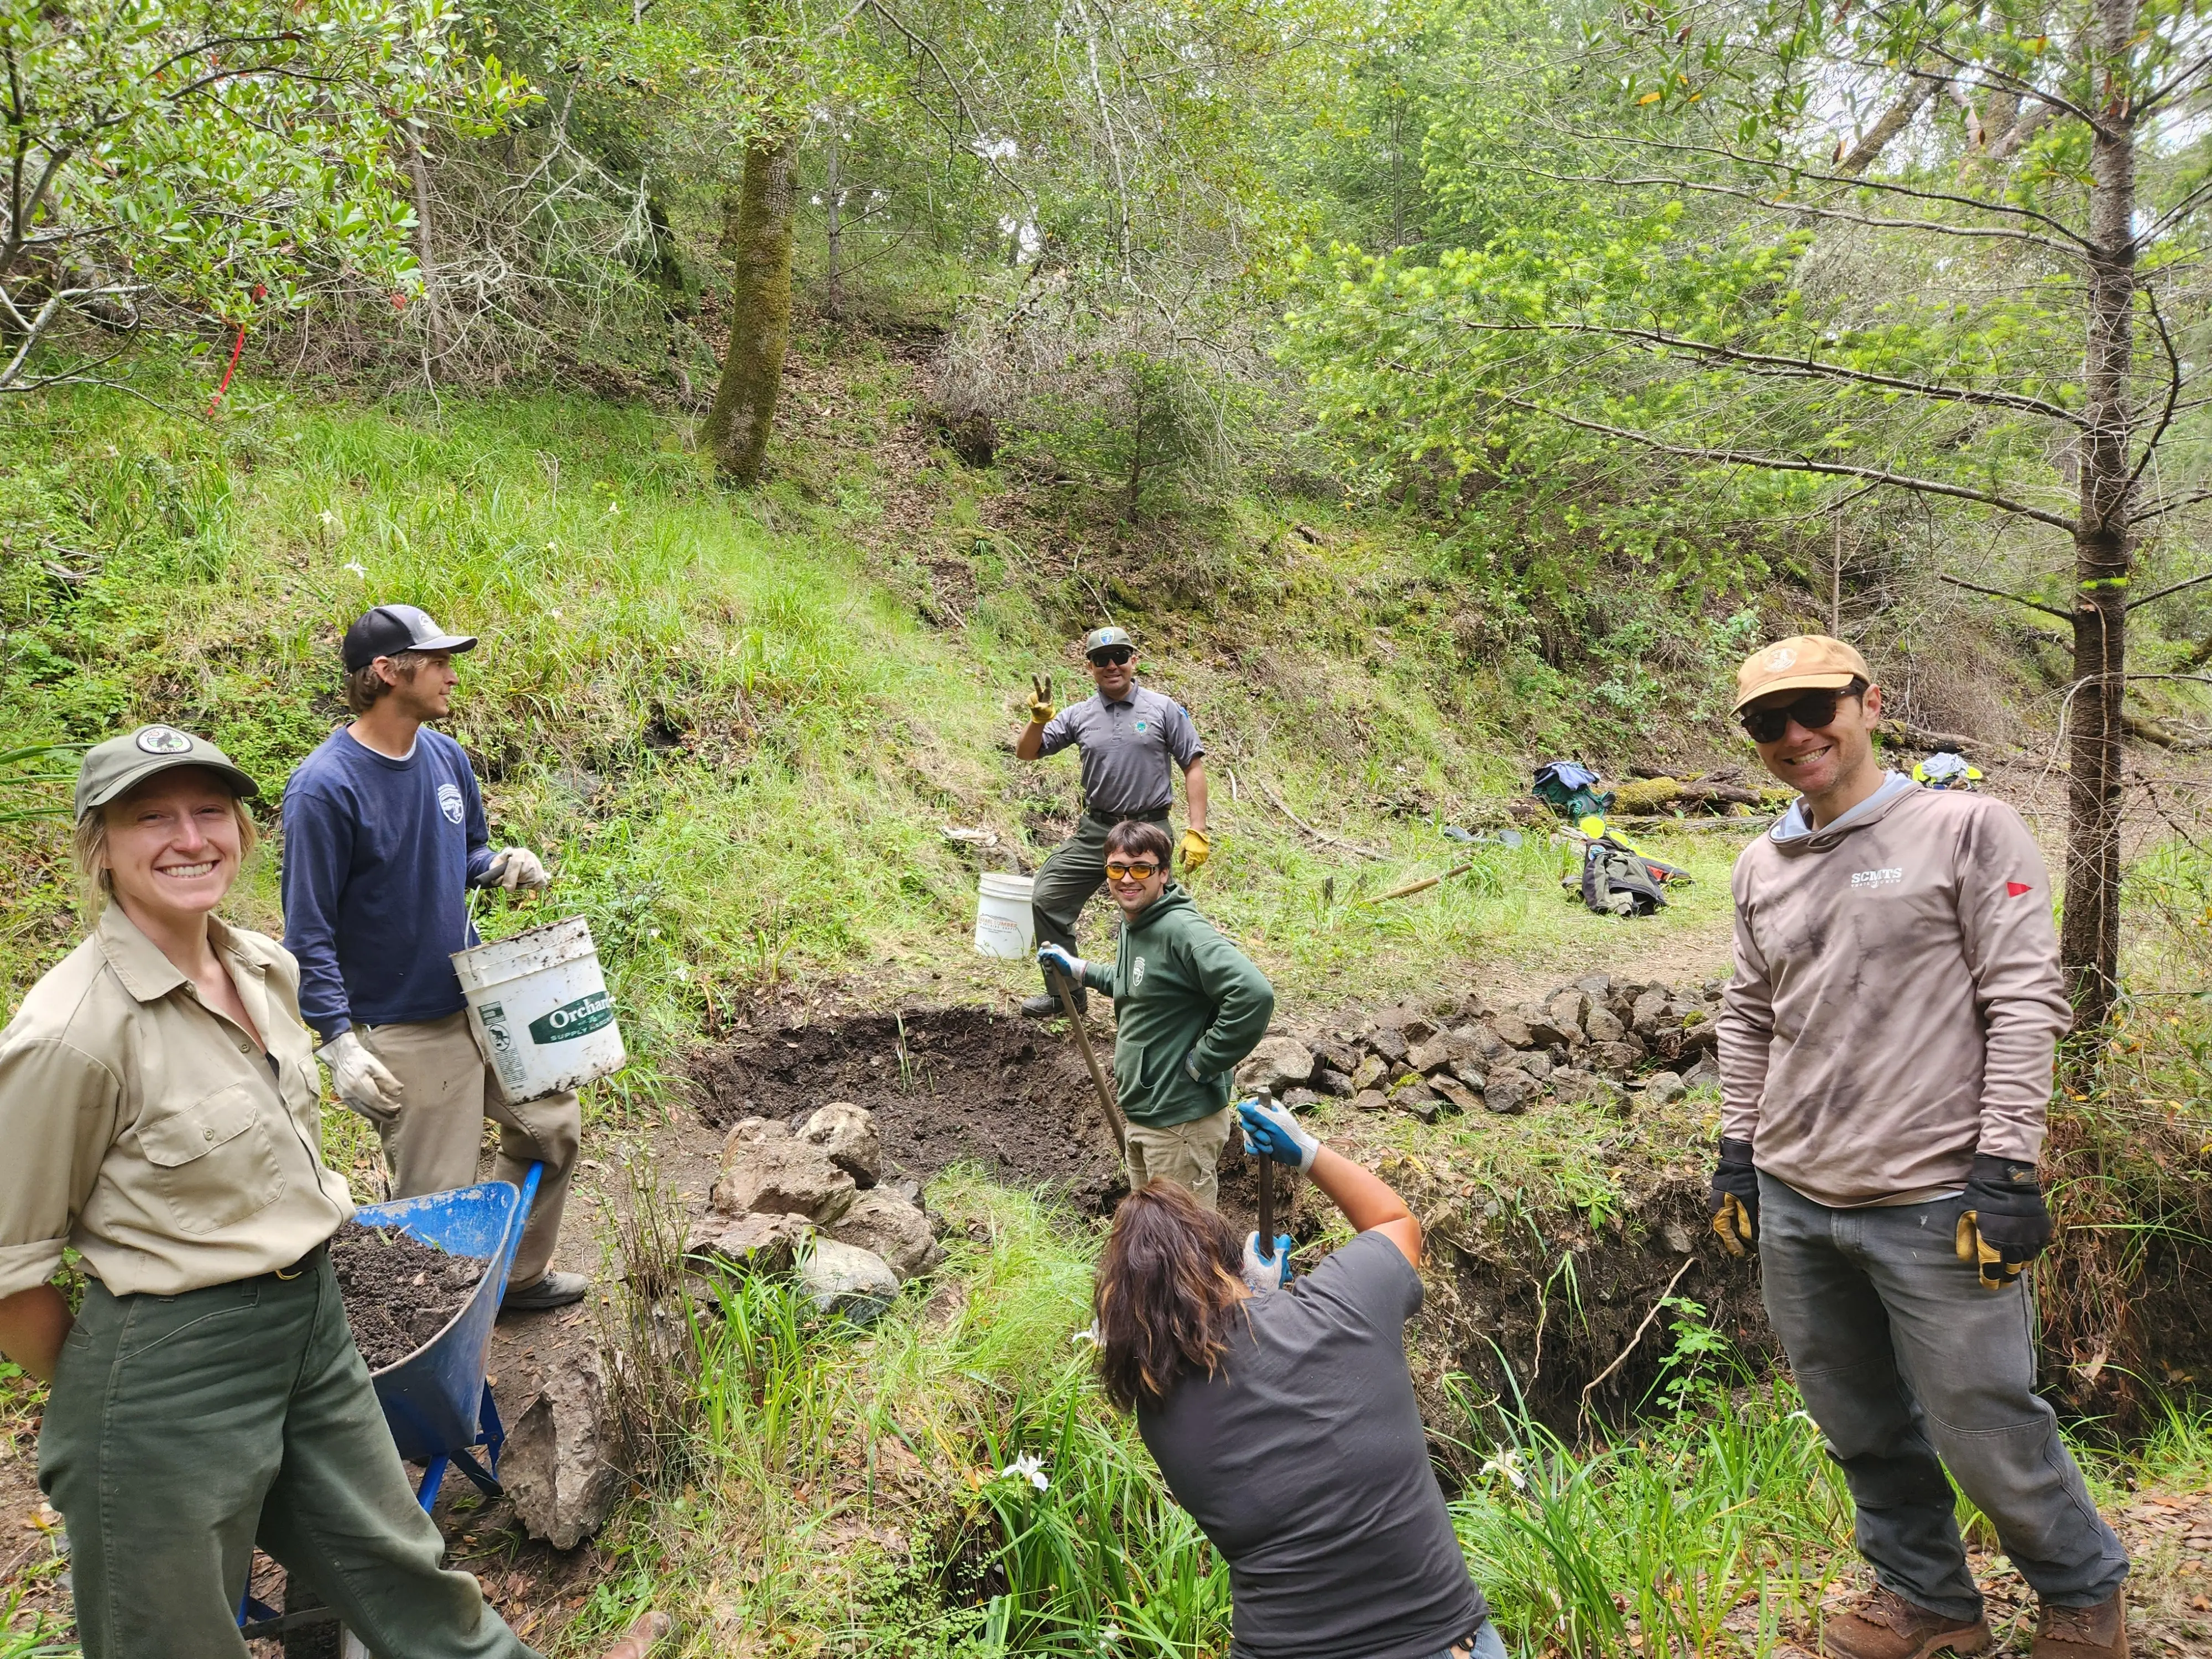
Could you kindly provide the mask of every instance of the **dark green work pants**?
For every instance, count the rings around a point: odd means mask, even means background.
[[[40,1485],[66,1521],[78,1632],[85,1659],[246,1659],[235,1619],[255,1543],[306,1583],[380,1659],[535,1659],[485,1601],[473,1577],[441,1569],[442,1538],[416,1502],[347,1323],[327,1255],[318,1253],[313,1267],[289,1282],[270,1275],[168,1297],[112,1295],[94,1280],[62,1351],[40,1439]]]
[[[1109,825],[1086,813],[1079,818],[1074,833],[1051,853],[1033,879],[1032,902],[1036,944],[1056,943],[1073,955],[1081,957],[1075,928],[1083,907],[1105,882],[1104,852]],[[1048,994],[1054,989],[1048,975],[1045,987]]]

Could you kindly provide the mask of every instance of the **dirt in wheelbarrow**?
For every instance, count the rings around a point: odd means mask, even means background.
[[[482,1258],[452,1255],[396,1231],[380,1230],[349,1221],[332,1238],[329,1251],[357,1346],[372,1371],[394,1363],[426,1344],[459,1312],[482,1277],[485,1263]]]
[[[768,1024],[707,1050],[691,1063],[702,1118],[717,1129],[755,1115],[798,1123],[824,1103],[845,1100],[872,1110],[883,1141],[888,1181],[907,1175],[923,1180],[956,1161],[979,1164],[1001,1182],[1051,1190],[1091,1213],[1108,1209],[1122,1188],[1114,1141],[1098,1106],[1090,1077],[1064,1020],[1042,1024],[978,1007],[954,1006]],[[1103,1063],[1111,1065],[1111,1029],[1093,1025],[1091,1038]]]

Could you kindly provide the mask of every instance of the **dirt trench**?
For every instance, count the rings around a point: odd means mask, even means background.
[[[1432,1425],[1443,1434],[1463,1434],[1443,1385],[1448,1373],[1466,1375],[1475,1398],[1523,1399],[1533,1413],[1563,1433],[1576,1432],[1585,1407],[1616,1422],[1633,1411],[1657,1378],[1673,1339],[1664,1313],[1638,1330],[1667,1291],[1698,1302],[1756,1368],[1769,1363],[1775,1345],[1759,1305],[1755,1267],[1723,1257],[1706,1230],[1702,1184],[1676,1178],[1632,1191],[1617,1221],[1593,1229],[1577,1211],[1485,1214],[1467,1194],[1443,1188],[1419,1166],[1405,1160],[1382,1169],[1422,1218],[1430,1235],[1429,1295],[1413,1345]],[[706,1050],[692,1065],[702,1118],[719,1129],[750,1115],[797,1121],[829,1100],[847,1100],[875,1112],[890,1175],[927,1179],[953,1162],[975,1162],[1005,1184],[1036,1190],[1086,1216],[1107,1214],[1127,1190],[1113,1143],[1073,1040],[1061,1030],[973,1006],[924,1007],[769,1025]],[[1253,1170],[1233,1136],[1220,1162],[1221,1208],[1241,1227],[1254,1224],[1257,1195]],[[1321,1237],[1330,1208],[1309,1187],[1297,1203],[1295,1233],[1303,1245]],[[1102,1062],[1110,1054],[1111,1032],[1092,1030]],[[1626,1354],[1585,1402],[1585,1386]]]

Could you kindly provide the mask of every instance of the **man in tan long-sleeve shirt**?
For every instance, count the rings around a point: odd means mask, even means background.
[[[2057,1042],[2069,1027],[2045,863],[2011,807],[1971,793],[1929,790],[1877,763],[1871,738],[1881,698],[1859,653],[1835,639],[1800,635],[1762,648],[1739,670],[1735,710],[1771,773],[1802,793],[1787,815],[1741,854],[1735,871],[1735,969],[1719,1024],[1723,1138],[1711,1193],[1716,1231],[1732,1252],[1758,1247],[1765,1305],[1808,1405],[1852,1488],[1858,1541],[1879,1588],[1825,1620],[1820,1647],[1837,1659],[1912,1659],[1985,1650],[1990,1632],[1957,1528],[1949,1474],[1981,1510],[2042,1603],[2033,1659],[2124,1659],[2124,1549],[2096,1511],[2035,1382],[2023,1269],[2051,1237],[2037,1174]]]

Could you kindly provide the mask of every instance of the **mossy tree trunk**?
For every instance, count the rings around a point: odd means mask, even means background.
[[[702,433],[720,477],[743,487],[757,483],[764,464],[788,341],[792,302],[792,264],[796,136],[758,140],[747,148],[740,189],[726,201],[723,242],[733,260],[730,340],[717,392]]]

